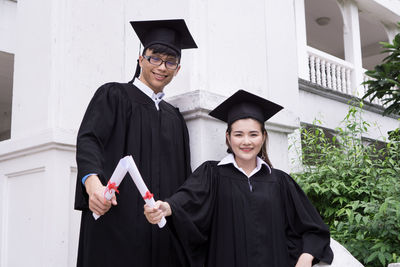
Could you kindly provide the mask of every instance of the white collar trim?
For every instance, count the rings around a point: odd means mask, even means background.
[[[165,95],[165,93],[164,92],[160,92],[156,94],[155,95],[154,91],[141,81],[140,82],[139,78],[135,78],[133,84],[138,88],[145,94],[154,101],[157,110],[159,110],[159,103]]]
[[[247,175],[243,169],[238,166],[232,153],[230,153],[222,159],[218,164],[218,166],[222,165],[233,164],[235,168],[236,168],[243,173],[249,178],[259,171],[261,169],[262,165],[266,165],[269,172],[270,173],[271,173],[271,169],[269,165],[259,157],[257,156],[256,168],[249,174],[251,175]]]

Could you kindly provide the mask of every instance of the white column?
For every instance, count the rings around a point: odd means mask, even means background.
[[[124,27],[129,25],[123,15],[123,0],[102,2],[97,5],[92,1],[43,0],[38,2],[26,1],[18,1],[16,29],[13,33],[16,37],[12,51],[15,55],[11,140],[0,141],[0,266],[57,266],[64,267],[76,265],[79,229],[79,212],[73,210],[74,195],[76,179],[75,146],[77,129],[91,97],[98,86],[107,81],[120,81],[124,70]],[[12,1],[0,1],[0,23],[2,19],[3,5]]]
[[[310,80],[308,64],[307,45],[306,30],[305,11],[304,0],[295,0],[294,3],[295,12],[296,28],[295,26],[296,31],[297,47],[298,71],[298,77],[307,80]]]
[[[50,121],[51,113],[48,109],[48,103],[53,100],[48,98],[51,94],[50,90],[51,78],[51,57],[52,45],[51,30],[52,26],[51,15],[51,0],[43,1],[39,4],[28,1],[19,1],[18,4],[16,38],[16,54],[14,68],[14,76],[11,137],[29,136],[30,132],[38,132],[44,129],[48,129],[52,123]]]
[[[288,158],[287,146],[288,144],[287,133],[299,126],[298,112],[299,110],[299,88],[298,81],[299,75],[298,71],[303,66],[308,67],[307,58],[305,53],[305,26],[296,29],[299,19],[298,15],[301,13],[298,9],[296,12],[293,3],[300,1],[282,1],[268,0],[263,2],[265,3],[265,31],[266,71],[265,75],[267,84],[265,96],[270,99],[282,105],[286,108],[267,123],[267,129],[270,135],[270,145],[271,159],[276,167],[281,169],[288,170],[290,164]],[[303,57],[301,66],[292,65],[297,55],[299,45],[304,46],[303,51],[299,57]],[[299,77],[308,79],[307,71],[303,69],[304,73]],[[304,35],[301,42],[297,39],[299,35]],[[277,21],[285,22],[279,24],[279,27],[276,26]],[[285,51],[284,58],[279,51]],[[303,28],[302,32],[296,31]],[[303,18],[303,24],[305,23]]]
[[[361,85],[363,81],[362,58],[361,46],[358,8],[356,4],[353,0],[339,0],[338,2],[342,12],[344,25],[343,24],[344,40],[345,60],[353,64],[354,66],[354,70],[351,81],[352,87],[350,90],[351,93],[359,96],[363,96],[363,89]]]
[[[15,35],[16,28],[17,8],[17,3],[7,0],[0,0],[0,51],[14,54],[16,40]]]
[[[388,42],[391,43],[395,37],[399,32],[399,30],[396,24],[390,24],[390,25],[382,23],[385,30],[388,38]]]

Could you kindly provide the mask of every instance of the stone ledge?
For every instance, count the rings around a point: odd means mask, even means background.
[[[0,162],[23,156],[29,155],[40,152],[53,149],[75,152],[76,148],[76,132],[72,131],[68,131],[63,129],[48,129],[41,132],[35,133],[29,136],[12,139],[7,140],[0,142]]]
[[[311,81],[304,80],[299,78],[299,89],[314,94],[330,99],[346,104],[354,102],[358,102],[362,100],[355,96],[350,95],[339,92],[310,82]],[[363,109],[372,112],[382,115],[383,114],[384,108],[380,105],[374,104],[367,101],[363,101]],[[385,115],[391,118],[396,119],[400,118],[400,116],[394,115],[395,114]]]

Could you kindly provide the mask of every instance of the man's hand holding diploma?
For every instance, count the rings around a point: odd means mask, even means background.
[[[86,179],[85,183],[85,187],[89,197],[89,209],[94,213],[98,215],[104,215],[111,207],[111,205],[117,205],[117,202],[116,197],[114,194],[110,200],[108,200],[104,197],[104,193],[106,189],[106,187],[102,185],[97,175],[91,175]]]

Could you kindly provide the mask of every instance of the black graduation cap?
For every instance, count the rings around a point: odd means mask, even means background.
[[[222,103],[209,113],[209,115],[230,124],[237,120],[247,118],[252,118],[257,120],[262,123],[263,123],[269,119],[283,108],[283,107],[275,103],[241,89],[234,94]]]
[[[174,19],[170,20],[159,20],[137,21],[132,21],[130,22],[138,37],[143,45],[145,49],[151,45],[156,44],[162,44],[167,46],[175,50],[180,54],[182,49],[197,48],[197,46],[188,29],[187,25],[183,19]]]
[[[181,49],[198,48],[188,29],[187,25],[183,19],[172,19],[170,20],[158,20],[136,21],[131,21],[130,23],[135,31],[137,35],[144,47],[144,50],[150,46],[154,44],[162,44],[167,46],[175,50],[180,56],[181,52]],[[131,82],[140,75],[140,69],[139,62],[138,60],[135,75]]]

